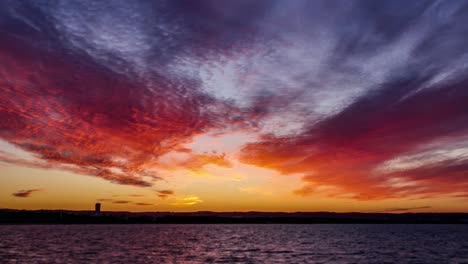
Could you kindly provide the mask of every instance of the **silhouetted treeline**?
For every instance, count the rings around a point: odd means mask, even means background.
[[[167,224],[193,224],[202,223],[225,224],[231,223],[236,224],[248,223],[269,224],[281,223],[288,224],[340,223],[449,223],[468,224],[468,213],[406,213],[400,214],[378,213],[342,213],[320,212],[275,213],[263,212],[229,212],[225,213],[215,212],[204,212],[182,213],[158,212],[139,213],[123,212],[107,212],[97,215],[91,211],[38,210],[37,211],[4,209],[0,211],[0,224],[150,224],[154,223]]]

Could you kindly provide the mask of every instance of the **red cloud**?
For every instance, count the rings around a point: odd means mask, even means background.
[[[282,138],[265,137],[263,141],[247,145],[242,152],[242,161],[249,163],[274,169],[286,174],[301,173],[308,175],[303,178],[305,186],[295,192],[300,195],[320,194],[328,196],[361,199],[376,199],[430,195],[439,195],[464,192],[468,198],[468,182],[468,159],[464,157],[391,173],[377,170],[384,162],[416,150],[421,146],[442,140],[449,143],[456,142],[465,137],[468,132],[467,111],[468,99],[467,80],[442,87],[435,87],[417,92],[412,92],[425,84],[425,79],[397,82],[385,86],[359,99],[341,112],[314,125],[300,135]],[[390,182],[395,178],[403,181],[397,184]]]
[[[227,17],[223,6],[167,4],[162,11],[154,6],[154,10],[169,15],[157,18],[161,27],[141,28],[139,23],[115,27],[109,22],[92,33],[107,34],[123,41],[122,45],[112,45],[107,38],[87,39],[77,25],[67,25],[76,19],[87,28],[96,25],[77,16],[71,21],[63,17],[68,15],[24,4],[3,6],[0,40],[0,138],[34,155],[34,160],[22,159],[0,152],[0,162],[44,169],[59,169],[85,175],[92,175],[115,183],[147,187],[160,178],[155,168],[161,156],[174,151],[191,157],[175,165],[194,170],[209,164],[230,167],[230,162],[222,155],[194,154],[183,146],[193,137],[216,129],[228,131],[233,127],[250,128],[249,132],[262,131],[262,122],[282,111],[301,122],[298,134],[281,137],[263,135],[262,140],[245,146],[241,158],[244,162],[274,169],[285,174],[303,173],[304,187],[294,192],[300,195],[319,194],[329,196],[362,199],[441,195],[448,194],[466,197],[468,162],[465,156],[443,158],[398,171],[378,170],[387,162],[415,152],[422,146],[436,142],[454,143],[468,134],[468,80],[463,76],[465,48],[464,27],[452,27],[441,36],[437,23],[415,36],[411,24],[427,22],[427,6],[423,5],[404,16],[394,14],[384,5],[368,9],[366,4],[357,5],[344,13],[357,18],[355,26],[345,32],[340,28],[343,9],[339,4],[329,19],[309,15],[311,11],[330,14],[312,5],[285,6],[300,17],[301,23],[284,23],[282,8],[262,9],[262,5],[237,7],[233,5]],[[309,109],[307,105],[319,104],[322,92],[341,95],[340,87],[357,86],[372,72],[359,66],[365,63],[377,67],[375,76],[365,81],[366,85],[381,84],[346,102],[332,103],[324,108],[336,108],[332,115],[315,117],[316,108]],[[219,69],[205,71],[206,78],[219,77],[221,86],[231,78],[238,79],[223,87],[212,87],[218,96],[208,94],[199,75],[184,74],[206,65]],[[406,63],[389,62],[388,68],[378,66],[380,60],[388,57],[389,51],[391,55],[403,53]],[[231,92],[250,93],[239,97],[245,107],[220,99]],[[316,38],[313,27],[304,27],[305,23],[317,26],[326,38],[317,46],[313,45]],[[98,5],[89,12],[115,18],[111,10]],[[451,24],[466,25],[462,16],[450,16]],[[153,21],[154,15],[137,14],[144,21]],[[162,198],[172,195],[172,191],[164,190],[157,194]],[[132,46],[141,42],[145,53]],[[264,66],[272,71],[261,72],[256,69]],[[175,18],[170,14],[183,14],[184,19]],[[359,81],[347,83],[350,75]],[[260,54],[256,60],[249,60],[254,53]],[[326,58],[314,61],[317,54]],[[242,63],[236,57],[249,58]],[[381,27],[393,23],[399,26]]]
[[[195,135],[202,133],[209,128],[230,124],[215,120],[224,118],[223,109],[227,106],[214,101],[202,94],[195,83],[183,80],[169,80],[159,75],[144,83],[119,75],[86,59],[42,50],[15,39],[2,36],[0,47],[0,85],[2,89],[0,96],[0,137],[22,149],[34,154],[41,162],[32,162],[3,156],[2,161],[34,167],[63,169],[86,175],[93,175],[116,183],[140,186],[150,186],[153,179],[158,181],[159,177],[153,167],[160,156],[173,150],[184,150],[180,146]],[[200,162],[205,163],[227,163],[222,157],[209,157],[202,156],[193,159],[187,166],[200,166]]]

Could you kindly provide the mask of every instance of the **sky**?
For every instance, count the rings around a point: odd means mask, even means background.
[[[103,211],[276,211],[397,212],[468,212],[468,1],[402,1],[236,0],[99,1],[89,0],[26,1],[5,0],[0,2],[0,208],[93,210],[95,202],[101,202]]]

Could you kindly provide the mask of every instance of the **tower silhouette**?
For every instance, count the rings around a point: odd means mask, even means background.
[[[100,215],[101,209],[101,204],[100,203],[96,203],[95,206],[95,215]]]

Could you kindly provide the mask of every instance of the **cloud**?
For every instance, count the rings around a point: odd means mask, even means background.
[[[144,195],[138,194],[130,194],[127,196],[134,197],[144,197]]]
[[[192,206],[199,203],[204,202],[199,197],[195,196],[187,196],[189,197],[179,198],[174,202],[173,201],[172,205],[177,206],[181,206],[183,207],[188,206]]]
[[[97,201],[102,202],[109,202],[115,204],[120,204],[122,205],[131,204],[139,206],[148,206],[153,205],[153,204],[141,202],[137,202],[126,200],[119,200],[107,198],[99,198],[101,199],[97,199]]]
[[[110,202],[114,201],[114,199],[102,198],[98,199],[97,200],[97,201],[104,202]]]
[[[296,137],[272,138],[259,143],[253,143],[244,148],[244,161],[276,169],[284,173],[305,173],[310,174],[303,179],[308,184],[296,193],[304,195],[313,193],[315,184],[339,186],[338,194],[344,192],[355,193],[358,199],[388,198],[393,196],[402,197],[423,193],[441,194],[451,191],[459,191],[466,187],[467,182],[460,175],[466,174],[466,158],[450,160],[393,173],[379,172],[377,176],[374,169],[383,163],[425,145],[442,140],[446,142],[457,142],[468,132],[468,127],[464,121],[467,115],[465,110],[466,100],[465,80],[461,80],[457,83],[430,88],[411,94],[415,90],[425,85],[424,79],[418,80],[412,77],[410,81],[396,81],[384,85],[378,90],[359,99],[339,113],[322,121]],[[390,177],[396,177],[409,180],[418,180],[419,189],[414,186],[408,187],[382,186],[381,182]],[[438,105],[438,111],[432,111],[433,105]]]
[[[276,170],[284,174],[303,174],[303,186],[293,192],[301,196],[316,195],[360,199],[406,198],[458,194],[467,189],[467,157],[458,155],[468,146],[467,77],[468,41],[466,37],[467,3],[455,1],[446,2],[404,1],[381,2],[369,1],[350,2],[344,1],[238,1],[228,4],[215,1],[164,1],[129,4],[125,1],[98,4],[84,0],[46,4],[39,1],[28,1],[1,3],[0,40],[0,139],[32,155],[30,160],[1,152],[0,162],[39,169],[58,169],[101,178],[114,183],[148,188],[162,178],[160,171],[181,168],[199,172],[207,163],[230,168],[235,153],[198,153],[187,147],[193,139],[217,131],[227,134],[240,132],[256,136],[235,145],[244,145],[239,158],[243,162]],[[161,191],[157,194],[162,198],[174,194]],[[184,156],[183,160],[168,159],[172,155]]]
[[[171,190],[160,190],[155,192],[159,193],[158,194],[158,197],[164,199],[170,196],[175,194],[175,192]]]
[[[150,206],[154,204],[147,203],[137,202],[133,204],[136,204],[134,205],[143,206]]]
[[[126,204],[130,203],[130,201],[124,200],[113,200],[112,203],[119,204]]]
[[[387,212],[396,212],[407,211],[423,209],[429,209],[433,207],[431,206],[420,206],[422,207],[417,207],[401,208],[388,208],[383,211]]]
[[[431,206],[420,206],[418,207],[410,207],[392,208],[388,208],[381,210],[377,210],[365,211],[368,213],[385,213],[402,212],[415,211],[425,209],[430,209],[433,207]]]
[[[159,160],[158,167],[169,170],[183,168],[194,171],[198,171],[202,170],[204,166],[209,164],[216,165],[222,167],[232,167],[232,163],[229,159],[225,153],[218,154],[216,151],[200,153],[193,152],[192,150],[189,152],[184,151],[180,151],[177,149],[171,152],[170,152],[165,155],[161,156]]]
[[[20,166],[43,169],[58,169],[84,175],[89,175],[99,177],[110,181],[114,183],[122,184],[127,185],[132,185],[140,187],[145,187],[152,186],[150,182],[143,180],[137,176],[133,174],[115,173],[108,169],[96,167],[80,167],[73,164],[69,164],[53,163],[38,159],[32,160],[27,160],[16,157],[10,154],[4,154],[0,153],[0,162],[8,164],[12,164]],[[153,179],[159,179],[154,177],[153,177]]]
[[[459,66],[455,53],[464,57],[468,50],[459,46],[467,41],[455,34],[462,28],[457,28],[442,37],[436,33],[446,21],[442,14],[453,14],[452,20],[466,21],[466,17],[453,15],[461,10],[459,5],[441,5],[425,6],[419,3],[412,6],[405,12],[398,15],[399,26],[378,28],[379,23],[396,25],[396,21],[386,17],[380,11],[390,12],[395,6],[375,5],[363,6],[359,4],[349,10],[350,14],[357,10],[359,17],[352,22],[356,26],[340,36],[340,43],[335,49],[336,59],[341,65],[350,63],[354,69],[347,69],[340,74],[363,77],[356,72],[364,73],[366,63],[373,65],[372,72],[364,84],[368,87],[346,101],[338,104],[335,110],[317,118],[307,117],[308,123],[297,133],[289,135],[267,135],[259,142],[251,143],[244,147],[241,158],[244,162],[275,169],[285,174],[302,173],[305,185],[294,193],[301,195],[319,195],[367,200],[397,197],[402,198],[426,195],[435,196],[464,191],[468,182],[461,175],[466,174],[466,158],[462,157],[392,173],[376,170],[381,164],[416,151],[425,146],[440,142],[450,145],[463,139],[468,131],[466,104],[467,93],[465,88],[468,79],[457,70],[450,70]],[[428,19],[432,15],[436,15],[437,21],[433,28],[427,28],[419,33],[415,32],[413,27]],[[388,180],[395,177],[413,184],[409,186],[384,185]],[[437,44],[447,40],[457,49],[452,52]],[[347,88],[338,86],[337,95],[346,93]],[[384,58],[386,68],[380,68],[379,60]],[[399,59],[395,61],[384,54],[395,56]],[[435,80],[434,76],[444,76],[448,78]],[[376,9],[373,14],[367,13],[371,7]],[[448,65],[448,61],[454,62],[458,66]],[[335,74],[337,69],[331,69],[331,74]],[[376,30],[384,30],[380,36]],[[435,154],[439,149],[433,149]]]
[[[0,47],[0,58],[4,62],[0,68],[0,81],[3,88],[0,98],[1,138],[32,154],[43,163],[29,163],[16,160],[10,163],[20,163],[24,166],[64,169],[64,165],[81,174],[92,175],[118,183],[146,187],[159,178],[155,166],[159,157],[175,149],[179,149],[181,144],[210,127],[224,126],[223,117],[228,108],[221,102],[217,102],[202,93],[196,80],[161,75],[154,73],[150,79],[141,80],[137,75],[123,75],[106,67],[110,65],[121,65],[107,59],[117,60],[120,55],[130,54],[136,50],[127,50],[133,45],[119,47],[113,37],[123,37],[130,40],[130,36],[122,36],[120,32],[96,32],[96,37],[104,37],[103,33],[113,34],[111,38],[102,40],[75,36],[74,30],[87,21],[88,10],[78,12],[68,20],[60,22],[69,12],[75,12],[67,3],[58,7],[59,11],[41,6],[35,8],[46,17],[57,15],[56,19],[44,19],[37,25],[45,35],[48,29],[54,28],[72,39],[64,42],[52,35],[36,36],[35,41],[22,41],[15,36],[22,33],[15,28],[1,28],[11,33],[3,35]],[[123,27],[123,32],[133,35],[133,25],[111,26],[116,29]],[[6,9],[15,14],[28,11],[19,6],[14,5]],[[101,12],[115,12],[110,9],[95,7]],[[41,48],[51,44],[53,49]],[[6,18],[16,22],[17,17]],[[89,31],[98,25],[89,25]],[[113,23],[103,20],[106,26]],[[81,43],[87,39],[93,43]],[[161,47],[160,43],[150,48]],[[36,68],[38,62],[43,66]],[[87,54],[82,54],[82,47]],[[65,23],[64,29],[60,23]]]
[[[41,191],[43,189],[32,189],[28,190],[21,190],[12,194],[13,196],[21,198],[26,198],[30,197],[33,193]]]

